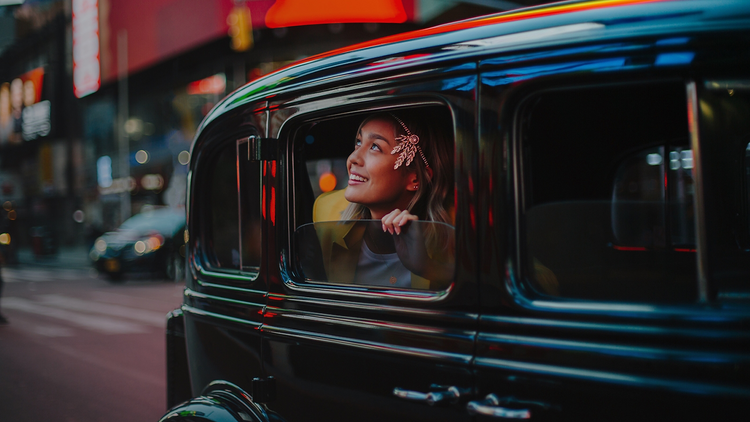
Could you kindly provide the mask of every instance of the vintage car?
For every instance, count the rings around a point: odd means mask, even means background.
[[[93,267],[110,281],[117,283],[126,281],[125,276],[151,276],[155,275],[172,280],[180,280],[184,279],[185,257],[184,233],[186,221],[184,208],[155,207],[147,209],[125,220],[117,230],[105,233],[96,239],[88,255]]]
[[[745,420],[750,396],[750,1],[608,0],[560,3],[486,16],[377,40],[303,60],[250,83],[227,96],[203,121],[192,147],[188,194],[188,271],[183,305],[169,315],[167,337],[168,410],[161,421],[456,421],[514,419],[596,421],[625,420]],[[330,267],[314,263],[325,243],[320,237],[347,224],[330,219],[342,210],[340,202],[316,217],[320,194],[348,187],[347,162],[362,120],[373,113],[428,115],[427,129],[442,132],[452,155],[451,224],[441,226],[451,254],[444,259],[443,282],[384,285],[331,276]],[[410,222],[411,233],[435,233],[438,222]]]

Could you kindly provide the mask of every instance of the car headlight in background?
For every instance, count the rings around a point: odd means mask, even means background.
[[[153,252],[157,250],[164,244],[164,240],[163,236],[157,234],[136,242],[133,247],[136,254],[141,255]]]
[[[100,237],[95,242],[94,246],[97,252],[101,253],[105,252],[107,248],[107,243],[104,239]]]

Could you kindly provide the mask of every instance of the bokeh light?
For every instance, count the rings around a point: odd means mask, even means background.
[[[319,181],[319,186],[322,192],[327,192],[331,191],[336,188],[337,180],[333,173],[328,172],[321,175]]]
[[[149,155],[147,151],[143,150],[140,150],[136,152],[135,157],[136,161],[140,164],[144,164],[148,162],[149,160]]]

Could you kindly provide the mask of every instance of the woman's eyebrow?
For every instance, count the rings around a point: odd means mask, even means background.
[[[385,137],[377,133],[371,132],[370,135],[371,138],[373,138],[385,141],[385,142],[390,144],[390,141]]]

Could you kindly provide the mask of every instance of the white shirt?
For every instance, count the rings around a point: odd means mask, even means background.
[[[378,254],[371,251],[364,240],[363,241],[354,280],[355,284],[397,287],[407,288],[411,287],[411,272],[401,263],[397,253],[383,254]]]

